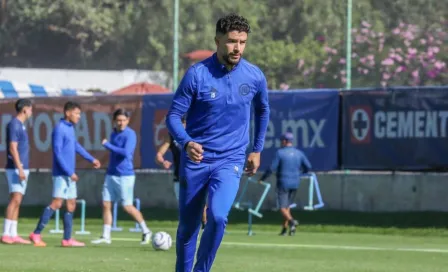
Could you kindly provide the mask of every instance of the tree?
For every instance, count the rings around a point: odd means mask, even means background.
[[[446,42],[448,35],[440,25],[434,25],[426,30],[416,25],[401,22],[388,33],[375,31],[369,22],[363,21],[359,28],[352,29],[354,39],[353,41],[352,66],[353,86],[357,87],[400,86],[443,85],[448,84],[446,73],[447,69],[446,54],[444,54],[448,49]],[[345,67],[346,59],[345,55],[341,50],[339,42],[332,47],[327,44],[325,48],[327,53],[326,60],[320,65],[311,68],[319,73],[318,80],[325,83],[325,87],[343,87],[347,80]],[[307,74],[309,70],[304,70],[303,75]]]
[[[47,66],[59,65],[79,59],[84,65],[107,42],[114,38],[115,26],[120,23],[122,6],[120,1],[110,0],[100,1],[88,0],[84,1],[68,0],[16,0],[9,2],[7,13],[8,19],[2,28],[1,40],[5,42],[0,45],[0,51],[4,61],[8,62],[9,58],[19,59],[19,65],[30,66],[33,62],[43,63]]]
[[[0,0],[0,61],[3,66],[102,69],[144,69],[171,72],[173,65],[173,1],[123,0],[88,0],[84,1],[68,0]],[[215,49],[214,36],[216,19],[227,13],[237,12],[249,19],[253,30],[249,37],[246,57],[265,71],[270,89],[324,87],[344,88],[346,25],[346,2],[335,0],[318,1],[312,0],[239,0],[230,2],[223,0],[182,0],[180,4],[180,54],[199,49]],[[358,0],[353,2],[353,23],[357,32],[353,34],[353,50],[356,54],[353,58],[353,86],[380,86],[385,80],[389,84],[414,84],[412,72],[419,67],[419,84],[446,84],[448,75],[438,68],[448,61],[446,50],[446,1],[428,0],[398,0],[386,1]],[[406,67],[406,73],[402,71],[395,56],[408,56],[392,50],[414,48],[419,52],[416,57],[419,61],[404,59],[410,62]],[[438,50],[419,43],[421,39],[429,40],[426,33],[432,33],[434,41],[442,43]],[[429,49],[436,58],[423,62],[419,60],[430,54]],[[394,65],[382,65],[383,60],[394,57]],[[408,39],[400,35],[411,31],[415,39]],[[374,56],[374,67],[370,66],[372,55]],[[411,30],[401,29],[400,22],[405,29],[411,26]],[[393,33],[397,27],[401,34]],[[377,49],[382,44],[382,50]]]

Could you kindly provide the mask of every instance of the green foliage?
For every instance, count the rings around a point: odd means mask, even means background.
[[[0,62],[2,66],[107,69],[143,69],[172,71],[174,0],[161,1],[137,0],[0,0],[0,15]],[[199,49],[215,50],[214,33],[217,18],[231,12],[237,12],[249,19],[253,31],[250,35],[246,57],[251,61],[262,68],[268,78],[269,87],[277,90],[283,83],[292,88],[307,88],[320,86],[344,87],[339,80],[333,80],[317,70],[328,58],[324,47],[338,48],[338,56],[344,56],[346,33],[346,1],[330,0],[321,1],[309,0],[240,0],[236,1],[216,0],[181,0],[180,5],[180,55]],[[358,26],[364,21],[368,21],[376,32],[389,32],[401,22],[410,23],[425,29],[447,27],[440,24],[446,16],[447,1],[429,0],[400,0],[386,1],[358,0],[353,2],[353,25]],[[368,86],[379,83],[363,78],[353,80],[358,84]],[[191,63],[181,58],[181,71],[185,70]]]
[[[293,86],[299,86],[304,87],[311,83],[310,80],[301,76],[298,68],[300,60],[305,60],[306,65],[316,65],[324,55],[322,48],[318,42],[310,38],[306,38],[299,44],[282,40],[272,40],[261,43],[248,44],[247,56],[249,61],[257,64],[263,71],[269,80],[268,83],[270,89],[277,89],[283,82]]]

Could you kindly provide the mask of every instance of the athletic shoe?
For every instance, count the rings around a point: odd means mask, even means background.
[[[4,244],[13,244],[14,242],[12,237],[7,235],[3,235],[1,238],[1,242]]]
[[[73,239],[66,240],[62,240],[61,244],[63,248],[64,247],[84,247],[85,245],[85,243],[81,242],[78,241],[72,238]]]
[[[13,243],[16,244],[31,244],[31,242],[27,240],[26,240],[19,236],[14,236],[16,237],[12,237]]]
[[[295,235],[296,229],[296,228],[299,224],[300,223],[296,220],[291,220],[290,224],[290,228],[289,235],[291,236]]]
[[[152,236],[152,232],[150,231],[146,233],[144,233],[142,234],[141,245],[145,245],[150,243],[151,241]]]
[[[46,245],[46,243],[42,241],[41,236],[40,234],[31,233],[29,237],[30,241],[35,245],[33,246],[40,247],[45,247]]]
[[[110,238],[108,239],[103,237],[99,237],[101,238],[91,241],[92,244],[111,244],[111,240]]]
[[[285,227],[283,227],[281,232],[278,234],[281,236],[286,236],[287,232],[287,228]]]

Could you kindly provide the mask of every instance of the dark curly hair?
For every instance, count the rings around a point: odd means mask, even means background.
[[[64,113],[68,111],[75,110],[73,109],[77,109],[81,110],[81,107],[79,103],[73,101],[69,101],[64,104]]]
[[[231,31],[236,31],[250,33],[250,27],[249,23],[247,19],[239,15],[232,13],[233,14],[226,15],[226,16],[219,19],[216,24],[216,35],[221,34],[226,34]]]
[[[26,107],[30,107],[32,106],[32,102],[28,99],[19,99],[15,104],[15,108],[17,113],[23,112],[21,111]]]
[[[128,112],[123,108],[120,108],[116,110],[115,111],[113,114],[113,118],[114,122],[117,118],[117,117],[122,115],[126,117],[127,118],[131,117],[130,116],[130,113]]]

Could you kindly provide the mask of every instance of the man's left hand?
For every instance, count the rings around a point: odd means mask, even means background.
[[[99,160],[95,159],[93,162],[93,166],[95,169],[99,169],[101,166],[101,164]]]
[[[245,171],[249,176],[251,176],[255,175],[260,165],[260,153],[252,152],[254,153],[250,153],[247,160]]]

